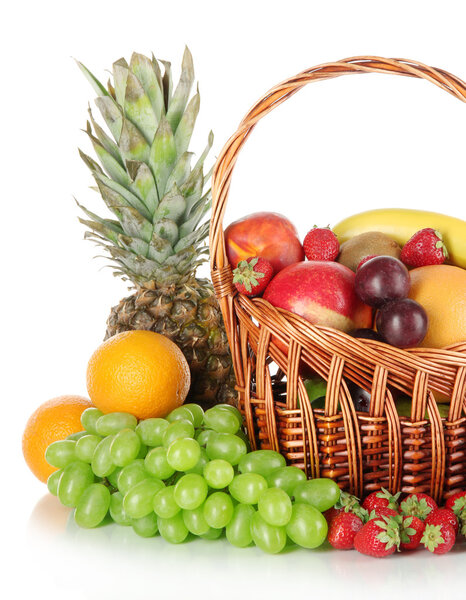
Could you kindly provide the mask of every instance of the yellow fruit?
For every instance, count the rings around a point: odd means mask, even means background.
[[[418,210],[396,208],[398,209],[378,209],[364,212],[351,216],[337,224],[332,230],[338,237],[340,244],[351,238],[362,233],[379,231],[386,234],[401,245],[405,244],[416,232],[424,228],[433,228],[441,232],[445,244],[449,253],[449,262],[466,269],[466,221],[438,213]]]
[[[466,340],[466,270],[450,265],[433,265],[416,268],[410,271],[411,285],[409,296],[423,306],[427,313],[429,321],[427,334],[420,346],[434,348],[441,348],[445,346]]]
[[[44,403],[32,414],[27,422],[23,435],[22,442],[23,455],[30,469],[37,478],[45,483],[48,477],[57,469],[49,464],[45,459],[46,448],[53,442],[64,439],[69,435],[83,430],[80,420],[81,415],[84,410],[92,406],[91,402],[82,396],[72,395],[64,395],[50,400]]]
[[[155,417],[163,417],[184,402],[190,387],[190,373],[188,364],[180,348],[163,335],[148,331],[138,331],[122,332],[110,338],[98,347],[89,361],[87,371],[87,386],[89,395],[96,407],[105,413],[119,411],[131,413],[140,419]]]

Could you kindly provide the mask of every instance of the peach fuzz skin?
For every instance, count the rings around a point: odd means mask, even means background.
[[[298,237],[296,227],[287,219],[278,213],[264,212],[259,212],[244,217],[230,224],[225,231],[225,243],[228,259],[234,269],[241,260],[253,257],[259,256],[269,261],[273,265],[275,275],[289,265],[304,260],[304,252]]]
[[[372,309],[359,300],[354,291],[354,279],[355,275],[349,268],[336,262],[324,261],[309,261],[294,264],[287,267],[274,277],[264,292],[263,298],[276,307],[287,310],[304,318],[313,324],[330,327],[347,332],[355,329],[372,327]]]

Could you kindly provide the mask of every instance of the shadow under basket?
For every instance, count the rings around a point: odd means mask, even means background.
[[[212,280],[223,314],[232,354],[237,383],[239,407],[243,413],[252,449],[272,449],[284,454],[288,464],[300,467],[308,477],[328,477],[336,481],[340,487],[360,497],[384,487],[393,492],[426,492],[439,502],[466,486],[466,341],[441,349],[415,348],[404,350],[377,341],[355,338],[334,329],[312,325],[301,317],[274,307],[262,298],[251,299],[236,292],[224,244],[223,220],[233,170],[240,150],[258,121],[308,83],[347,74],[368,73],[389,73],[425,79],[466,102],[466,83],[444,71],[411,61],[373,57],[356,57],[308,69],[273,88],[253,106],[223,149],[215,165],[212,184],[213,204],[210,233],[211,267]],[[328,381],[324,409],[312,408],[303,380],[310,370]],[[347,383],[351,381],[371,393],[369,412],[356,412]],[[393,394],[399,391],[412,397],[411,417],[398,416]],[[447,418],[440,416],[434,393],[449,397],[450,401]]]

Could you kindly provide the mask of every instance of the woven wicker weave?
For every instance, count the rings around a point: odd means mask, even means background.
[[[240,407],[244,413],[252,448],[270,448],[281,452],[289,463],[304,469],[308,477],[331,477],[343,488],[361,497],[383,486],[391,491],[426,492],[439,500],[466,486],[466,341],[441,350],[420,348],[402,350],[375,341],[355,339],[337,330],[312,325],[298,316],[272,306],[261,298],[251,299],[237,293],[232,283],[232,276],[225,250],[223,220],[232,174],[239,152],[258,121],[264,116],[309,83],[348,74],[369,73],[388,73],[425,79],[466,102],[466,83],[445,71],[412,61],[365,56],[347,59],[314,67],[294,76],[273,88],[253,106],[222,150],[214,169],[212,192],[213,198],[210,239],[212,280],[222,309],[233,357]],[[304,363],[328,381],[325,409],[312,409],[300,373]],[[356,412],[347,385],[349,379],[372,393],[369,413]],[[411,418],[398,417],[392,393],[393,388],[413,396]],[[451,398],[448,419],[441,419],[432,391],[441,392]]]

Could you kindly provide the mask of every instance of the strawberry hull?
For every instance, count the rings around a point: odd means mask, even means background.
[[[275,276],[265,290],[263,297],[277,308],[282,308],[300,316],[314,324],[331,327],[347,332],[356,329],[370,327],[372,322],[372,309],[359,300],[354,291],[354,273],[348,268],[340,263],[325,261],[310,261],[297,263],[287,267]]]

